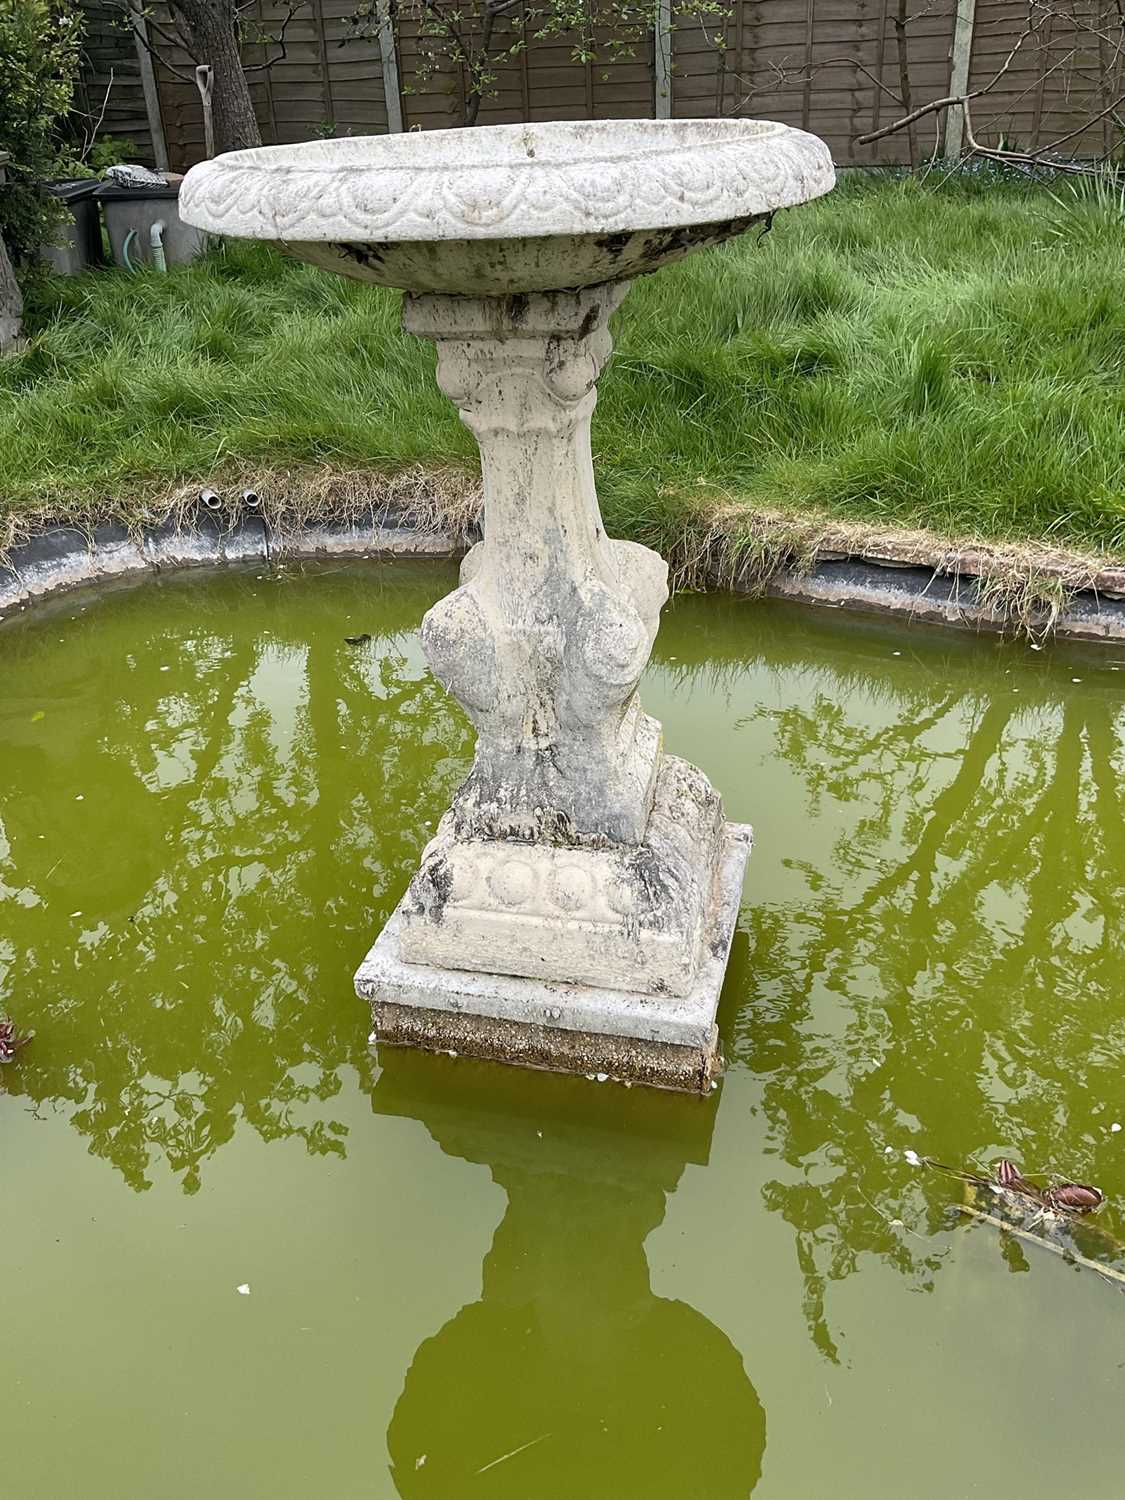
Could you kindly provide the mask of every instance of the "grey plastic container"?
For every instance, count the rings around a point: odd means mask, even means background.
[[[115,262],[129,270],[152,264],[151,229],[158,222],[164,223],[163,240],[166,264],[186,264],[201,254],[206,245],[207,233],[183,223],[178,214],[178,183],[162,188],[130,189],[107,183],[98,188],[95,196],[101,206]]]
[[[52,229],[50,239],[40,247],[40,255],[57,275],[77,275],[94,265],[100,265],[104,260],[99,207],[94,195],[99,187],[97,179],[64,179],[43,183],[45,191],[62,202],[67,209],[67,218]]]

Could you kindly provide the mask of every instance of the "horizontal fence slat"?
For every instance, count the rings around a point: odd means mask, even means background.
[[[856,137],[898,117],[899,57],[893,8],[879,0],[811,0],[774,0],[734,0],[728,16],[677,19],[671,33],[671,113],[679,118],[702,118],[719,113],[772,118],[799,125],[806,118],[842,163],[902,162],[910,152],[906,132],[893,133],[871,146],[858,146]],[[303,0],[291,10],[287,0],[263,0],[245,14],[248,38],[285,29],[284,57],[275,42],[249,40],[244,53],[248,63],[274,59],[269,69],[249,75],[250,91],[265,140],[294,141],[319,133],[380,134],[389,127],[382,52],[374,21],[352,25],[356,0]],[[505,45],[523,37],[523,53],[497,62],[495,83],[479,106],[479,123],[648,117],[655,109],[654,52],[650,34],[615,53],[609,32],[597,32],[592,62],[576,59],[577,36],[565,32],[536,37],[544,22],[513,10],[505,20]],[[1041,144],[1078,128],[1112,98],[1093,31],[1106,0],[1059,13],[1011,59],[1003,78],[973,104],[973,126],[984,142],[1028,142],[1037,131]],[[151,141],[134,38],[110,0],[80,0],[87,24],[79,106],[95,118],[104,110],[102,132],[131,138],[141,158],[151,160]],[[427,55],[435,45],[421,34],[417,18],[398,16],[394,40],[405,128],[448,128],[462,123],[466,84],[448,57],[432,70]],[[911,0],[905,55],[912,104],[939,97],[948,90],[956,0]],[[1001,68],[1027,23],[1023,0],[977,0],[969,88],[981,88]],[[202,121],[197,90],[156,63],[163,126],[173,167],[184,169],[202,154]],[[926,117],[915,127],[919,153],[931,151],[938,121]],[[1066,146],[1101,150],[1104,131],[1098,123]],[[167,0],[155,0],[153,22],[168,25]],[[474,36],[474,10],[461,5],[461,25]],[[178,50],[169,60],[189,72],[192,60]]]

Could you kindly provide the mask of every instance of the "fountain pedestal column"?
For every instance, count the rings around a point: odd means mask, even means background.
[[[667,565],[647,547],[606,538],[594,487],[589,441],[596,381],[611,349],[608,320],[629,286],[617,283],[570,291],[493,297],[407,296],[403,326],[437,342],[439,382],[481,444],[485,496],[484,539],[464,558],[460,588],[432,608],[422,624],[423,649],[435,674],[462,704],[479,732],[473,768],[428,846],[406,896],[357,975],[357,987],[374,1002],[378,1036],[418,1042],[422,1030],[455,1049],[505,1055],[529,1042],[518,1029],[536,1027],[539,1062],[573,1067],[576,1041],[593,1071],[636,1073],[636,1053],[655,1046],[641,1070],[679,1086],[705,1087],[716,1064],[714,1013],[749,845],[749,830],[725,824],[720,798],[700,770],[662,752],[660,726],[642,710],[636,691],[667,595]]]
[[[311,142],[232,153],[193,167],[180,190],[181,217],[208,232],[267,240],[328,271],[406,291],[405,327],[438,343],[440,382],[480,441],[485,483],[484,541],[465,558],[461,587],[429,613],[422,634],[430,664],[471,716],[480,734],[472,771],[425,852],[409,890],[356,974],[356,990],[371,1003],[376,1039],[705,1091],[717,1065],[715,1015],[749,847],[749,829],[725,823],[719,798],[700,771],[662,752],[659,728],[635,696],[667,592],[665,566],[649,549],[606,538],[594,491],[588,434],[597,376],[611,348],[606,323],[631,278],[728,239],[830,189],[835,176],[825,143],[776,122],[718,119],[551,122]]]

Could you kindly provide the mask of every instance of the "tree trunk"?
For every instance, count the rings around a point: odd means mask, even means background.
[[[22,296],[11,265],[2,237],[0,237],[0,356],[14,352],[22,346],[21,328],[23,307]]]
[[[175,8],[182,17],[197,63],[209,65],[213,71],[213,94],[212,105],[216,152],[222,152],[261,145],[261,137],[241,61],[239,29],[234,0],[175,0]]]
[[[907,34],[906,28],[909,20],[907,0],[899,0],[897,16],[894,20],[898,57],[900,92],[904,114],[909,114],[912,108],[911,87]],[[912,166],[917,164],[917,140],[915,127],[912,123],[907,129],[910,162]]]

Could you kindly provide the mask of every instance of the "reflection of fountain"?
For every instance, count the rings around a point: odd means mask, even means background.
[[[677,1099],[586,1090],[545,1077],[532,1092],[523,1078],[463,1063],[439,1084],[407,1054],[390,1053],[373,1095],[376,1112],[420,1118],[446,1153],[486,1164],[510,1200],[483,1266],[482,1293],[418,1348],[387,1431],[395,1484],[402,1497],[472,1494],[553,1497],[746,1497],[757,1483],[765,1441],[765,1415],[737,1352],[723,1332],[686,1303],[657,1296],[651,1290],[644,1238],[663,1221],[666,1200],[688,1163],[707,1161],[713,1113]]]
[[[735,119],[533,125],[331,141],[235,153],[192,169],[180,194],[184,220],[205,229],[274,241],[332,271],[405,290],[404,326],[438,345],[438,381],[482,446],[486,535],[463,562],[460,587],[427,614],[422,637],[431,668],[466,709],[479,734],[473,768],[427,849],[407,895],[356,976],[359,993],[371,999],[376,1033],[389,1040],[706,1091],[717,1063],[716,1008],[749,846],[749,829],[725,823],[720,798],[699,770],[662,752],[660,726],[642,711],[636,692],[667,594],[667,567],[653,551],[605,536],[594,487],[589,438],[596,382],[612,346],[607,324],[634,276],[739,233],[774,211],[828,191],[834,176],[824,144],[787,127]]]

